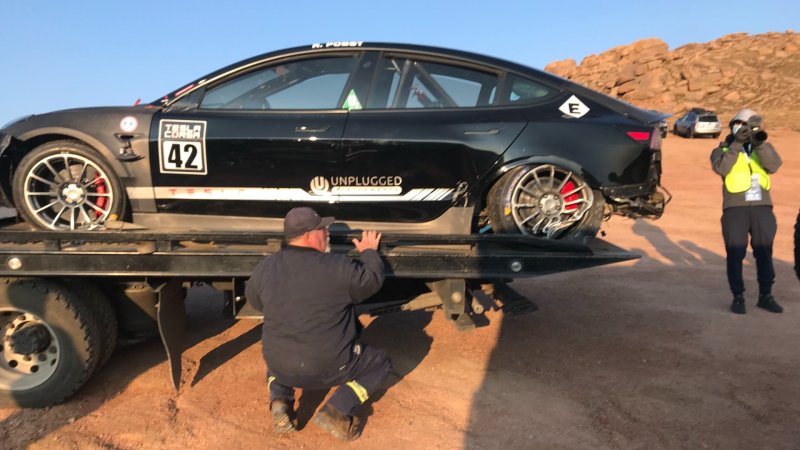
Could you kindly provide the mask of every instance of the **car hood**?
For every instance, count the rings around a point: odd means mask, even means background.
[[[95,107],[70,109],[32,115],[24,117],[7,125],[5,129],[1,130],[4,134],[9,134],[21,139],[26,139],[32,135],[40,134],[46,130],[52,131],[63,130],[85,130],[90,129],[114,132],[126,132],[127,128],[123,127],[122,120],[129,117],[135,118],[139,125],[131,132],[142,133],[147,131],[143,126],[148,125],[151,117],[159,109],[149,105],[140,105],[138,106]]]

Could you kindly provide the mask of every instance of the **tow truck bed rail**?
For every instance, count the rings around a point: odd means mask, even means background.
[[[0,268],[0,276],[68,276],[75,277],[98,276],[212,278],[248,277],[257,263],[265,256],[280,250],[283,238],[279,233],[174,233],[131,231],[72,232],[33,231],[17,227],[0,228],[0,255],[4,264]],[[399,278],[455,278],[466,279],[531,277],[630,260],[639,256],[601,240],[595,240],[590,246],[526,236],[505,235],[414,235],[390,234],[384,236],[379,249],[387,264],[387,276]],[[331,237],[331,252],[356,254],[350,241],[361,234],[354,232],[332,232]]]

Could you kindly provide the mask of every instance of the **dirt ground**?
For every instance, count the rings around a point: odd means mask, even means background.
[[[774,130],[769,137],[784,159],[784,167],[773,178],[773,195],[779,228],[775,244],[776,284],[773,291],[786,311],[778,316],[755,308],[755,266],[751,255],[744,268],[749,312],[743,317],[730,313],[720,226],[721,202],[720,179],[710,171],[708,155],[716,140],[669,137],[664,144],[664,183],[674,197],[664,217],[656,222],[614,218],[604,225],[605,240],[644,255],[640,260],[512,283],[512,287],[538,304],[538,312],[514,316],[493,309],[487,313],[489,324],[470,332],[457,332],[439,311],[389,315],[374,319],[364,317],[366,342],[386,349],[396,365],[389,389],[372,407],[362,439],[350,444],[339,443],[311,425],[288,437],[276,437],[271,431],[266,406],[265,366],[261,358],[258,323],[251,321],[234,322],[220,317],[221,298],[209,289],[195,289],[188,302],[191,345],[185,353],[185,385],[177,395],[172,389],[164,352],[158,339],[120,349],[107,366],[67,403],[44,409],[0,409],[0,448],[112,449],[149,448],[490,448],[789,448],[800,449],[800,284],[793,272],[791,232],[800,202],[800,133]],[[300,398],[299,417],[303,427],[323,400],[325,392],[307,392]]]

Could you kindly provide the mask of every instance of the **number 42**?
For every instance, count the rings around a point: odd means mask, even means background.
[[[165,144],[168,148],[166,152],[166,166],[171,169],[190,171],[204,171],[202,154],[197,143],[185,142],[173,142]]]

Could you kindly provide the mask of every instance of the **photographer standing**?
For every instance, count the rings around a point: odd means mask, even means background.
[[[776,301],[771,291],[775,276],[772,258],[773,241],[777,230],[776,219],[772,210],[770,174],[775,173],[781,165],[781,159],[771,144],[767,143],[767,133],[763,130],[761,117],[752,109],[741,109],[729,123],[731,132],[711,154],[712,169],[723,178],[723,198],[722,231],[727,254],[727,277],[734,297],[731,306],[731,311],[737,314],[746,314],[742,272],[742,262],[746,255],[749,235],[757,267],[757,278],[759,286],[759,297],[757,306],[771,312],[780,313],[784,310]]]

